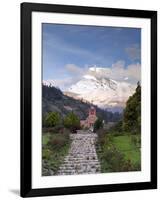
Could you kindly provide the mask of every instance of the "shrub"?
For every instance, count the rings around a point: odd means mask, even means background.
[[[98,143],[101,147],[102,146],[105,144],[105,140],[106,130],[105,129],[101,129],[97,131],[98,139]]]
[[[110,127],[109,131],[112,132],[116,133],[116,132],[121,135],[123,130],[122,128],[123,124],[122,120],[120,120],[120,121],[116,123],[116,124],[111,127]]]
[[[48,149],[44,149],[43,147],[42,154],[42,158],[48,160],[49,160],[51,155],[51,151]]]
[[[140,171],[141,170],[141,166],[140,161],[139,163],[135,163],[133,166],[133,171]]]
[[[52,136],[48,144],[49,146],[50,144],[51,148],[57,150],[62,147],[69,143],[69,134],[65,133],[67,134],[59,135],[61,134],[55,134],[53,138]]]
[[[122,132],[115,131],[110,133],[114,136],[120,136],[124,134],[123,132]]]
[[[132,135],[131,138],[131,142],[135,145],[133,146],[140,147],[141,143],[141,139],[140,135]]]
[[[70,129],[72,132],[76,132],[76,130],[80,129],[80,120],[77,115],[76,115],[72,112],[68,114],[64,119],[64,125],[65,127]]]
[[[55,126],[60,124],[61,121],[60,116],[58,112],[52,112],[48,113],[48,114],[45,119],[45,126],[48,127],[55,127]]]
[[[69,138],[70,130],[66,128],[64,128],[63,131],[62,135],[63,134],[69,135],[68,136]]]
[[[103,127],[103,123],[102,119],[99,118],[95,121],[94,126],[94,132],[98,130]]]
[[[105,165],[103,167],[105,168],[102,170],[114,172],[124,171],[123,167],[125,162],[123,153],[122,153],[119,151],[113,146],[109,146],[108,148],[104,149],[104,151],[102,157],[104,161]]]
[[[137,137],[134,135],[131,136],[131,142],[135,145],[133,146],[137,146]]]
[[[122,171],[134,171],[134,167],[130,159],[129,159],[125,161],[122,168]]]
[[[42,131],[44,134],[47,133],[55,133],[55,128],[53,127],[44,127],[42,130]]]
[[[53,128],[54,133],[63,133],[64,130],[64,126],[61,124],[57,124],[54,128],[54,130]]]

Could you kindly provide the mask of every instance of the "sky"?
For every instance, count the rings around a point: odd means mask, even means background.
[[[64,90],[65,90],[73,84],[80,80],[84,74],[88,74],[90,67],[99,67],[107,69],[107,73],[108,77],[117,81],[125,81],[130,83],[135,84],[140,81],[141,65],[141,29],[137,28],[110,27],[104,26],[92,26],[74,25],[52,24],[43,24],[42,32],[43,68],[43,80],[54,80],[57,86]]]

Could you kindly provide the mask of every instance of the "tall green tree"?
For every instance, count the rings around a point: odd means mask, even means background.
[[[61,122],[60,114],[57,112],[52,112],[48,113],[44,121],[46,122],[44,122],[46,127],[55,127],[55,126],[60,124]]]
[[[95,121],[94,126],[94,131],[96,131],[103,127],[103,123],[102,119],[99,118]]]
[[[72,112],[68,114],[64,119],[64,125],[67,129],[68,128],[73,132],[74,132],[78,129],[80,128],[80,120],[78,116]]]
[[[126,108],[124,109],[123,118],[123,130],[134,133],[140,133],[141,131],[141,87],[139,82],[138,81],[137,87],[133,96],[129,97],[129,98],[126,104]]]

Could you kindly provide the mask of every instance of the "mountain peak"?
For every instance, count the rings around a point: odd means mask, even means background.
[[[124,81],[125,82],[120,82],[112,79],[108,76],[107,69],[105,68],[97,67],[93,66],[95,67],[90,67],[87,73],[77,82],[72,85],[66,90],[65,91],[68,96],[71,96],[76,99],[80,99],[89,102],[91,102],[96,105],[103,109],[124,108],[127,100],[135,91],[135,86],[131,84]],[[52,86],[56,87],[55,82],[54,80],[45,80],[44,79],[43,84],[47,86]]]
[[[43,80],[43,85],[48,86],[50,86],[55,87],[55,83],[54,80]]]
[[[97,80],[96,77],[95,77],[91,75],[84,75],[83,78],[93,80]]]
[[[94,68],[90,68],[90,70],[93,70],[96,74],[90,74],[84,75],[82,79],[77,82],[77,83],[72,85],[68,90],[68,92],[72,92],[73,98],[75,93],[77,99],[78,98],[83,99],[96,105],[104,109],[113,107],[124,107],[128,98],[133,94],[135,90],[134,86],[128,83],[124,82],[119,82],[109,78],[105,76],[101,76],[97,77],[97,71],[98,73],[102,72],[103,68],[98,68],[92,67]]]

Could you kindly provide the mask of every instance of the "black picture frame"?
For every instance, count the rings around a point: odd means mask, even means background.
[[[126,9],[104,8],[93,7],[57,5],[46,4],[28,3],[22,3],[21,6],[21,191],[20,193],[22,197],[32,197],[37,196],[58,195],[73,194],[92,193],[107,192],[120,191],[139,190],[148,189],[157,189],[157,12],[155,11],[134,10]],[[32,69],[31,63],[32,57],[31,47],[32,43],[31,29],[31,19],[33,11],[42,12],[71,13],[79,14],[113,16],[129,17],[138,18],[146,18],[150,19],[151,23],[151,164],[151,182],[128,183],[116,184],[84,186],[65,187],[51,188],[44,188],[32,189],[32,167],[31,169],[32,161],[31,157],[32,153],[31,143],[32,141],[32,111],[32,104],[31,100],[32,90],[31,92],[32,81],[31,77]]]

